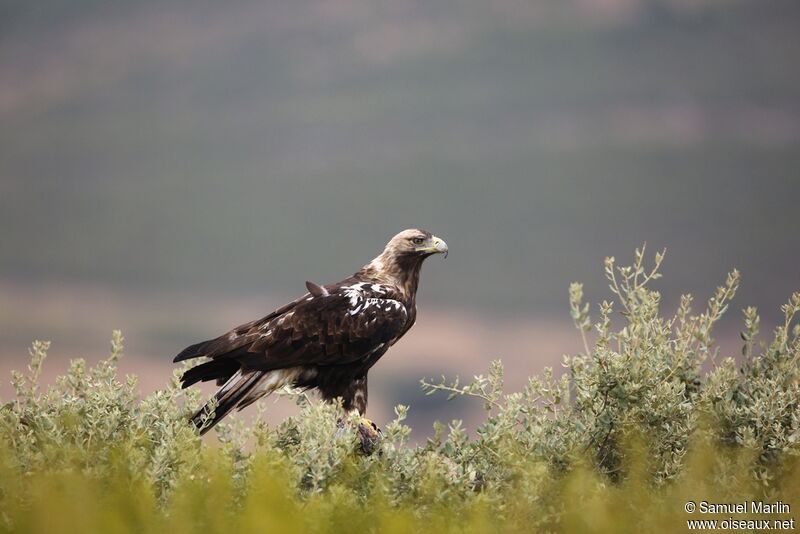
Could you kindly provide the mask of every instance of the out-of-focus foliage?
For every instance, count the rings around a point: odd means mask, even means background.
[[[613,258],[606,259],[606,273],[614,301],[600,304],[598,320],[592,321],[579,283],[570,288],[571,314],[584,340],[585,353],[564,358],[565,373],[558,377],[548,368],[520,392],[504,393],[502,362],[494,361],[487,376],[477,376],[468,383],[422,381],[427,392],[474,397],[485,403],[486,419],[470,437],[459,421],[436,425],[434,436],[422,447],[407,444],[410,428],[403,424],[409,407],[397,406],[395,420],[386,425],[380,450],[369,457],[359,453],[357,433],[336,423],[343,417],[340,406],[311,401],[303,392],[287,391],[303,407],[300,415],[272,428],[259,419],[247,429],[240,421],[219,425],[219,446],[204,444],[185,420],[200,401],[196,392],[178,389],[178,370],[168,388],[143,399],[138,398],[135,377],[118,378],[115,364],[122,353],[122,336],[115,331],[110,358],[89,369],[79,359],[48,391],[39,391],[38,378],[49,344],[34,342],[28,374],[13,374],[17,397],[0,410],[0,531],[39,532],[311,532],[499,531],[672,531],[686,527],[685,501],[734,502],[757,500],[790,502],[800,494],[800,370],[800,327],[793,322],[800,309],[800,293],[795,293],[783,308],[785,320],[768,344],[757,343],[759,319],[755,309],[745,309],[743,363],[717,355],[711,333],[739,286],[739,273],[732,272],[699,314],[692,311],[692,296],[684,296],[674,317],[659,316],[660,295],[647,286],[656,277],[664,254],[656,254],[655,267],[645,268],[644,251],[637,251],[634,266],[617,267]],[[611,319],[621,311],[622,325]]]

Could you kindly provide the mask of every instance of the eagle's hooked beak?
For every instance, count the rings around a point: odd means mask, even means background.
[[[432,253],[443,253],[445,258],[447,257],[449,250],[446,242],[439,237],[433,236],[432,241]]]
[[[416,248],[414,252],[423,253],[429,255],[441,253],[446,257],[448,253],[448,247],[445,241],[440,238],[432,235],[427,245],[420,248]]]

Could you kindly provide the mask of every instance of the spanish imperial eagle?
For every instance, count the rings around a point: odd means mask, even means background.
[[[201,381],[215,380],[221,387],[212,398],[192,416],[191,422],[204,434],[235,408],[241,409],[284,385],[307,389],[316,388],[324,400],[342,399],[346,411],[356,410],[363,418],[367,405],[367,372],[415,323],[417,291],[421,266],[425,258],[438,253],[448,254],[447,243],[425,230],[409,229],[394,236],[388,243],[382,253],[351,276],[337,283],[325,285],[306,282],[308,293],[260,319],[244,324],[217,338],[189,346],[174,358],[174,362],[203,357],[210,359],[186,371],[181,380],[184,388]]]

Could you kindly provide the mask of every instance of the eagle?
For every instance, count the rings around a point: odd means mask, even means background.
[[[333,284],[322,285],[306,281],[307,293],[259,319],[236,327],[219,337],[189,346],[173,358],[175,363],[205,356],[207,360],[185,371],[181,378],[183,388],[202,382],[214,380],[220,388],[212,398],[191,417],[191,421],[203,435],[234,409],[240,410],[283,386],[317,390],[324,401],[340,398],[345,410],[365,417],[367,405],[367,375],[372,366],[414,325],[416,318],[416,300],[421,264],[431,255],[449,253],[445,241],[425,230],[407,229],[394,236],[380,254],[351,276]],[[368,419],[366,423],[376,428]]]

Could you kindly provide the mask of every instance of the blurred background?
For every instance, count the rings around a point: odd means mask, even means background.
[[[604,255],[627,263],[637,245],[668,249],[663,278],[664,312],[672,313],[681,293],[692,292],[700,306],[733,266],[743,271],[743,287],[718,335],[723,355],[736,355],[741,307],[759,305],[767,333],[790,293],[800,288],[800,4],[795,0],[419,0],[125,1],[117,0],[2,0],[0,12],[0,398],[10,398],[9,369],[24,368],[32,339],[54,341],[45,374],[49,380],[76,356],[95,361],[106,353],[112,328],[122,329],[128,341],[123,370],[140,374],[143,393],[165,386],[172,374],[171,357],[188,344],[220,334],[305,292],[303,281],[334,282],[348,275],[379,253],[388,238],[405,227],[425,227],[447,240],[452,252],[446,261],[429,260],[422,271],[418,325],[370,372],[370,416],[385,425],[396,403],[410,404],[416,439],[431,434],[431,421],[465,418],[469,429],[481,407],[475,403],[422,396],[419,378],[484,373],[491,359],[503,358],[511,390],[581,346],[568,314],[568,283],[581,280],[592,303],[610,297],[603,278]],[[292,409],[279,403],[268,411],[277,421]]]

